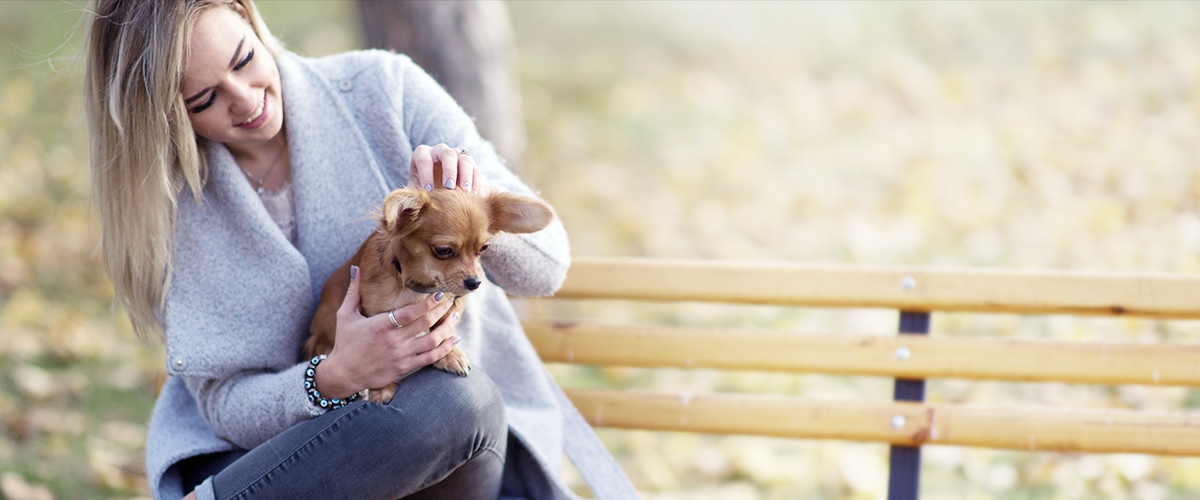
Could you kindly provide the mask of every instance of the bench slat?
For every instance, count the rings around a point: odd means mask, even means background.
[[[912,268],[876,268],[852,266],[757,263],[624,258],[574,258],[566,283],[555,296],[565,298],[601,298],[663,301],[694,301],[832,307],[860,307],[923,311],[966,311],[1006,313],[1124,315],[1169,318],[1200,318],[1200,278],[1161,274],[1109,274],[1073,272]]]
[[[866,336],[807,334],[773,331],[631,325],[567,324],[528,321],[523,323],[526,333],[544,361],[613,366],[702,368],[882,376],[913,379],[952,378],[1013,381],[1200,386],[1200,345],[1061,342],[1003,339],[912,336]],[[897,351],[902,348],[908,349],[907,359],[899,359]]]
[[[1187,456],[1200,454],[1200,415],[1146,413],[1142,412],[980,408],[957,405],[886,402],[813,401],[781,396],[714,394],[676,394],[600,389],[567,389],[567,395],[592,426],[602,427],[728,434],[741,434],[812,439],[830,439],[879,442],[912,446],[940,444],[1021,450],[1104,453],[1138,453]],[[897,414],[905,419],[902,427],[893,427]]]

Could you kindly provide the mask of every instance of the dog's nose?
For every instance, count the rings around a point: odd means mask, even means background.
[[[469,290],[473,291],[477,289],[481,285],[481,281],[475,277],[469,277],[463,280],[464,287]]]

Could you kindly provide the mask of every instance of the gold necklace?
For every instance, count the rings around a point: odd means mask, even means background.
[[[257,194],[262,196],[265,192],[264,182],[270,175],[278,164],[284,152],[284,147],[286,147],[286,141],[285,141],[271,166],[261,179],[255,176],[243,166],[239,162],[239,166],[247,176],[257,183],[258,187],[256,189]]]

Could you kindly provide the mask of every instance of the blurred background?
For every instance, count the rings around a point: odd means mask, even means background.
[[[574,255],[862,264],[1055,269],[1190,274],[1200,269],[1200,3],[975,2],[517,2],[506,3],[518,50],[517,68],[527,144],[521,175],[555,206],[571,235]],[[4,1],[0,3],[0,498],[12,500],[146,498],[143,460],[146,426],[163,363],[161,343],[137,341],[112,299],[95,254],[99,226],[90,202],[86,131],[81,109],[83,1]],[[878,499],[886,492],[887,450],[884,445],[601,429],[599,433],[646,499]],[[1200,499],[1200,459],[1017,452],[932,446],[924,448],[922,499]],[[895,334],[895,311],[680,305],[661,307],[615,303],[572,304],[522,303],[525,314],[599,321],[762,327],[821,333]],[[881,378],[549,366],[563,385],[786,394],[821,399],[891,400],[891,381]],[[1200,406],[1200,389],[1003,383],[938,380],[929,382],[929,401],[1058,407],[1191,411]],[[1194,321],[934,314],[933,334],[1134,342],[1197,342],[1200,326]],[[259,0],[271,30],[300,55],[323,56],[366,46],[357,2]]]

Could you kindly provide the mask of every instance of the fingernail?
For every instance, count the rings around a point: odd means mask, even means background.
[[[358,266],[352,265],[350,269],[350,275],[352,280],[357,278],[358,273],[359,269]]]
[[[469,190],[470,190],[471,185],[470,182],[466,182],[463,184],[463,188]]]
[[[425,184],[424,189],[427,191],[432,191],[433,187],[432,184]]]
[[[440,291],[438,291],[434,296],[435,302],[439,302],[444,296],[444,292]]]
[[[453,319],[458,320],[459,318],[460,317],[458,312],[455,312],[452,314],[453,318]]]
[[[445,181],[444,185],[446,189],[453,189],[454,187],[455,179],[451,178],[447,178]]]
[[[457,336],[453,336],[455,337],[452,337],[451,342],[456,345],[460,343],[461,339],[461,338]]]

